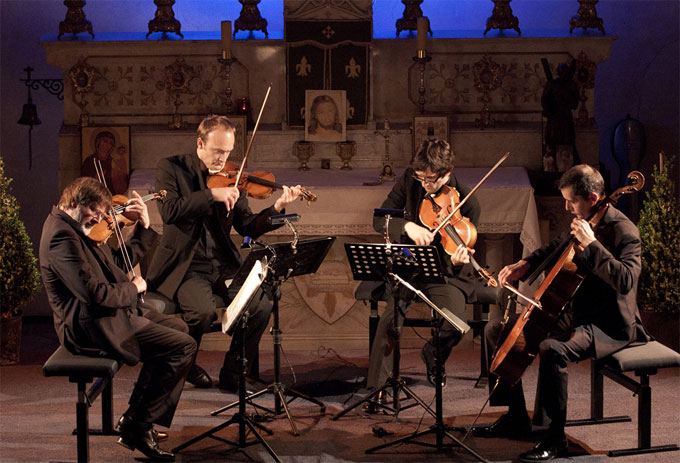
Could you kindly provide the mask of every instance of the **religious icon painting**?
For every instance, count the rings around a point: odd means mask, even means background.
[[[415,153],[422,141],[429,138],[436,138],[449,142],[449,122],[447,116],[414,116],[413,121],[413,153]]]
[[[305,141],[328,142],[333,142],[346,141],[346,91],[342,90],[307,90],[305,100]]]
[[[99,160],[106,185],[112,194],[125,194],[128,188],[130,169],[130,126],[88,126],[81,129],[81,176],[86,176],[98,178],[95,160]]]

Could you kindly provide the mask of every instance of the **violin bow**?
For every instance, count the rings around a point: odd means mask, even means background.
[[[247,148],[242,162],[236,177],[235,182],[235,186],[238,188],[239,183],[247,161],[248,156],[252,146],[260,121],[271,90],[273,85],[270,83],[265,96],[257,119]]]
[[[455,215],[466,202],[487,179],[500,165],[502,163],[506,160],[510,153],[506,152],[504,156],[494,165],[465,197],[460,202],[445,219],[443,219],[438,227],[431,232],[436,235],[445,225],[449,223],[450,219]]]
[[[127,272],[131,274],[133,278],[136,276],[127,248],[125,244],[121,229],[116,218],[117,212],[113,205],[112,205],[110,210],[111,218],[112,219],[115,233]],[[108,188],[101,163],[96,156],[93,160],[98,179],[106,188]]]

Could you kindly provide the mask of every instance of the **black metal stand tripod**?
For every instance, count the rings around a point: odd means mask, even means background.
[[[246,383],[245,378],[247,371],[247,361],[245,353],[245,336],[247,325],[248,314],[247,310],[242,313],[240,322],[241,350],[241,370],[239,376],[239,410],[227,421],[200,435],[174,448],[172,452],[176,453],[183,449],[188,447],[205,438],[211,438],[234,446],[240,449],[253,445],[262,444],[267,451],[277,463],[282,462],[273,450],[258,431],[258,429],[264,431],[269,435],[273,434],[271,430],[251,420],[246,413]],[[233,424],[237,424],[239,428],[239,436],[238,443],[216,436],[215,433]],[[246,433],[247,428],[255,436],[255,440],[246,441]]]
[[[432,334],[434,343],[436,347],[435,352],[435,415],[435,423],[426,430],[415,432],[407,436],[368,449],[364,452],[369,454],[391,446],[403,443],[411,443],[437,449],[439,451],[450,448],[459,447],[464,449],[480,461],[484,462],[488,461],[481,456],[450,433],[451,429],[444,424],[443,419],[442,383],[443,367],[441,360],[439,337],[440,329],[443,319],[438,316],[436,311],[433,310],[432,319]],[[419,441],[417,439],[430,434],[435,434],[435,443]],[[454,442],[451,443],[444,443],[445,437]]]
[[[274,382],[263,389],[247,396],[245,401],[255,407],[273,415],[278,415],[285,412],[295,437],[299,435],[296,425],[287,405],[297,398],[303,399],[315,404],[321,408],[321,413],[325,412],[325,405],[320,401],[295,390],[287,387],[280,382],[280,365],[282,334],[279,325],[279,317],[278,304],[281,295],[280,288],[283,279],[276,278],[271,282],[273,291],[273,324],[271,330],[274,347]],[[272,393],[274,396],[274,410],[252,402],[256,398],[266,393]],[[239,404],[241,402],[235,402],[210,413],[214,416]],[[285,395],[293,397],[288,401],[286,401]]]
[[[244,401],[255,407],[275,416],[285,412],[295,437],[299,434],[293,418],[287,405],[297,398],[301,398],[319,406],[321,413],[325,413],[325,405],[318,400],[283,385],[280,380],[280,362],[282,347],[282,334],[279,323],[279,301],[281,297],[281,284],[289,278],[316,272],[333,244],[335,237],[324,237],[290,242],[274,243],[252,251],[241,268],[248,269],[253,261],[266,257],[270,259],[268,276],[266,280],[272,289],[273,309],[273,325],[271,329],[274,347],[274,382],[265,388],[246,397]],[[272,393],[274,397],[274,410],[255,403],[252,401],[266,393]],[[239,405],[240,401],[210,412],[213,416]],[[232,284],[240,284],[243,275],[236,275]],[[290,400],[286,402],[286,396],[292,396]]]
[[[394,414],[397,419],[399,411],[419,405],[434,417],[436,413],[408,387],[400,376],[400,340],[401,324],[398,319],[402,312],[403,299],[399,297],[401,279],[395,273],[407,274],[416,278],[425,278],[433,282],[445,282],[440,270],[441,266],[437,250],[434,246],[395,245],[389,244],[356,244],[346,243],[346,249],[354,278],[360,280],[376,280],[384,279],[391,289],[394,299],[394,313],[392,321],[392,328],[395,334],[392,371],[390,376],[382,387],[373,390],[366,397],[356,400],[343,410],[332,417],[331,420],[336,420],[363,403],[368,403]],[[392,407],[374,400],[381,394],[388,390],[392,390]],[[402,408],[400,396],[402,392],[414,402]]]

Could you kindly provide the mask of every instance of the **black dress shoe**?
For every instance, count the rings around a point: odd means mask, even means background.
[[[167,440],[169,436],[167,432],[158,431],[152,427],[152,432],[156,441],[159,442]],[[117,429],[120,431],[122,428],[126,427],[131,420],[128,416],[124,414],[120,418],[117,425]]]
[[[551,441],[545,441],[539,442],[533,449],[521,454],[519,458],[521,462],[539,462],[548,461],[560,457],[565,457],[568,453],[568,440]]]
[[[213,385],[212,380],[206,371],[198,365],[194,364],[191,368],[187,376],[187,381],[193,385],[198,388],[211,388]]]
[[[428,382],[433,386],[436,386],[436,363],[434,357],[428,348],[428,344],[425,344],[421,351],[421,358],[426,365],[427,377]],[[446,373],[443,366],[442,367],[441,387],[446,387]]]
[[[239,375],[230,370],[226,370],[222,369],[220,372],[218,387],[220,390],[224,392],[237,394],[239,391]],[[256,392],[256,388],[247,382],[246,383],[246,395],[250,395]]]
[[[152,425],[145,423],[141,423],[130,420],[124,424],[120,430],[120,436],[118,443],[122,446],[132,450],[137,449],[152,461],[175,461],[175,453],[166,451],[159,447],[157,442],[154,438]]]
[[[507,414],[504,414],[492,424],[485,427],[475,429],[473,434],[478,437],[502,438],[515,437],[520,437],[528,435],[531,431],[531,422],[528,416],[521,418],[514,418]]]

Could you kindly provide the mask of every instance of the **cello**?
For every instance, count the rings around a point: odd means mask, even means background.
[[[523,310],[504,342],[498,349],[490,368],[490,372],[505,380],[510,386],[516,384],[538,353],[540,344],[548,335],[554,324],[574,295],[585,277],[572,260],[578,241],[571,235],[566,241],[562,242],[534,272],[528,279],[530,283],[544,270],[548,263],[555,262],[536,291],[533,298],[536,303],[529,303]],[[639,191],[644,185],[644,177],[639,171],[633,171],[628,176],[630,184],[618,189],[608,197],[604,197],[594,206],[588,221],[594,229],[604,215],[610,204],[615,203],[623,195]],[[553,258],[558,255],[557,261]]]

